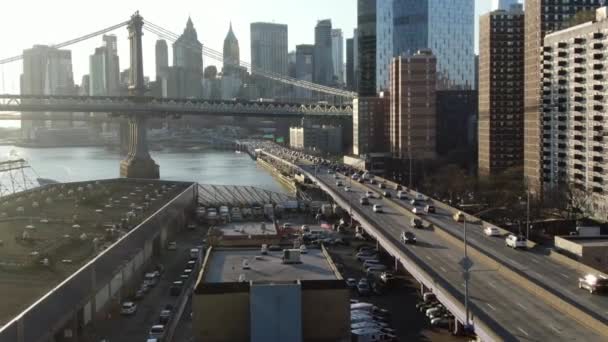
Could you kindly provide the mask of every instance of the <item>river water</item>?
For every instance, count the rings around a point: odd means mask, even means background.
[[[160,167],[161,180],[194,181],[203,184],[228,185],[248,185],[283,193],[288,191],[265,170],[257,165],[247,154],[228,151],[219,151],[208,150],[197,152],[171,152],[165,151],[151,152],[153,158]],[[115,178],[119,177],[119,166],[122,156],[117,152],[95,147],[75,148],[24,148],[12,146],[0,146],[0,161],[22,158],[28,161],[33,169],[25,171],[27,178],[34,180],[38,177],[51,179],[62,182]],[[0,182],[7,182],[7,175],[0,174]]]

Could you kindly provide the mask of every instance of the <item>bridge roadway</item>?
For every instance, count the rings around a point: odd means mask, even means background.
[[[494,329],[494,333],[506,340],[553,341],[557,340],[580,341],[600,341],[604,338],[592,330],[555,309],[505,277],[495,269],[485,267],[482,262],[470,257],[474,264],[471,270],[469,286],[472,315]],[[367,217],[373,227],[363,227],[369,230],[376,230],[393,238],[397,246],[391,246],[402,251],[408,249],[415,255],[424,268],[429,268],[435,271],[436,280],[442,281],[452,285],[458,298],[464,298],[464,285],[461,268],[458,262],[463,256],[462,247],[454,245],[437,236],[432,229],[412,229],[409,224],[410,217],[384,199],[374,199],[369,206],[360,205],[359,200],[368,188],[356,182],[352,182],[353,191],[345,192],[335,184],[333,177],[323,170],[317,173],[316,178],[332,197],[349,201],[353,211],[359,215]],[[404,245],[398,242],[401,232],[410,230],[417,235],[418,245]],[[379,214],[373,213],[371,205],[376,203],[383,204],[385,213]],[[314,169],[310,166],[300,166],[306,171],[314,178]],[[350,184],[348,180],[343,180],[346,185]],[[473,326],[477,327],[473,318]]]

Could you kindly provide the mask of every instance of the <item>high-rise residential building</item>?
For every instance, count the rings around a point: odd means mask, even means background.
[[[353,31],[353,85],[353,90],[358,93],[359,89],[359,82],[361,77],[360,75],[359,52],[359,48],[358,29],[355,28]]]
[[[155,51],[156,73],[156,79],[159,80],[164,71],[169,65],[168,49],[167,42],[162,39],[157,39],[155,46]]]
[[[384,93],[377,96],[363,97],[354,98],[353,103],[353,154],[360,156],[367,155],[371,153],[379,153],[388,152],[388,128],[389,98],[384,96]]]
[[[546,33],[557,31],[569,25],[569,20],[578,12],[584,10],[592,10],[600,6],[603,0],[562,0],[558,2],[554,0],[525,0],[525,12],[524,89],[524,180],[527,184],[529,189],[537,196],[542,196],[543,175],[542,168],[542,130],[541,95],[542,89],[541,76],[541,61],[540,53]]]
[[[383,0],[377,2],[376,17],[377,18],[376,25],[377,44],[376,51],[376,87],[378,92],[388,90],[389,84],[389,68],[393,57],[400,55],[394,51],[393,38],[393,29],[395,25],[393,17],[394,9],[394,0]]]
[[[251,44],[251,63],[255,77],[255,69],[263,72],[284,75],[288,75],[288,26],[283,24],[267,23],[258,22],[250,24]],[[283,87],[266,78],[260,77],[256,77],[256,83],[261,97],[272,98],[281,92]]]
[[[544,190],[572,189],[585,195],[588,213],[604,221],[608,214],[608,192],[605,188],[608,181],[606,174],[608,163],[606,143],[608,134],[608,117],[606,103],[608,92],[606,72],[608,65],[606,58],[606,40],[608,36],[608,22],[606,6],[597,10],[596,20],[546,35],[544,39],[542,92],[542,173],[544,184]]]
[[[456,163],[470,170],[475,170],[477,166],[478,118],[478,92],[475,90],[438,90],[436,93],[436,121],[437,125],[436,142],[438,155],[444,157],[451,163]]]
[[[377,88],[385,90],[388,86],[388,73],[390,58],[398,56],[409,56],[421,49],[431,49],[437,59],[437,77],[439,89],[474,89],[474,27],[475,23],[474,8],[474,0],[388,0],[377,2],[377,32],[378,60],[376,76],[380,77]]]
[[[295,78],[301,80],[312,82],[313,76],[314,45],[304,44],[296,46],[296,51],[295,55],[296,59],[295,68]],[[310,99],[312,95],[310,90],[305,89],[298,86],[295,90],[295,94],[298,99]]]
[[[391,152],[394,157],[401,159],[433,159],[436,155],[436,87],[437,61],[431,50],[421,50],[409,57],[397,57],[392,60],[390,72],[390,100],[389,137]]]
[[[377,95],[376,82],[376,4],[377,0],[357,0],[357,32],[356,36],[357,42],[356,50],[357,58],[356,62],[357,86],[359,95],[367,97]]]
[[[106,61],[107,65],[105,71],[106,71],[107,93],[111,96],[118,96],[120,93],[120,83],[119,76],[120,72],[119,59],[117,48],[117,37],[114,35],[102,35],[103,44],[104,49],[105,47]]]
[[[89,57],[89,73],[90,77],[89,82],[89,96],[102,96],[107,95],[106,66],[107,66],[105,58],[105,49],[102,47],[95,49],[95,53]]]
[[[318,21],[318,22],[315,28],[315,51],[313,63],[314,67],[313,82],[324,85],[333,85],[333,77],[335,73],[333,69],[332,48],[332,24],[330,19],[326,19]]]
[[[491,11],[498,10],[503,10],[507,11],[510,10],[511,6],[519,3],[519,0],[492,0],[492,4]]]
[[[52,47],[41,45],[35,45],[34,48],[23,50],[23,72],[20,78],[20,88],[21,94],[44,95],[72,95],[75,89],[73,80],[71,50],[61,50]],[[44,126],[44,121],[36,120],[26,120],[41,115],[40,113],[32,113],[26,112],[21,114],[25,120],[21,124],[22,138],[27,139],[35,138],[34,136],[36,128]],[[67,122],[61,123],[53,120],[52,125],[71,124]]]
[[[235,70],[237,70],[240,65],[240,52],[238,40],[235,35],[233,31],[232,24],[230,23],[229,30],[226,37],[224,41],[223,50],[223,74],[230,73]]]
[[[345,76],[345,80],[346,88],[350,90],[354,90],[354,38],[346,39],[346,61]]]
[[[343,34],[341,29],[332,29],[331,33],[332,49],[332,62],[334,75],[333,77],[336,82],[341,85],[345,84],[344,67],[344,39]]]
[[[523,74],[524,58],[524,13],[521,4],[514,4],[509,11],[501,10],[496,10],[481,16],[479,30],[479,123],[478,168],[480,176],[484,177],[498,174],[508,169],[523,166],[523,90],[524,78]]]
[[[183,98],[202,98],[203,64],[202,50],[203,46],[198,39],[197,32],[193,25],[191,18],[188,18],[187,24],[182,35],[177,39],[173,45],[173,68],[182,69],[182,71],[174,71],[175,77],[183,77],[183,79],[178,81],[186,86],[178,93],[178,97]]]

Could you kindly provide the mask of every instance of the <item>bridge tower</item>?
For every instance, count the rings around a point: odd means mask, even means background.
[[[151,157],[149,153],[149,149],[147,139],[147,119],[143,113],[133,113],[131,114],[126,114],[129,122],[128,142],[128,153],[125,159],[121,162],[120,169],[120,177],[131,178],[156,179],[160,178],[159,167]],[[142,35],[143,19],[137,11],[132,17],[128,26],[130,45],[130,77],[129,94],[135,102],[146,103],[143,65],[142,42]]]

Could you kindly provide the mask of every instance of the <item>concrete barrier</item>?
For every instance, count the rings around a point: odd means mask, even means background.
[[[265,161],[262,159],[257,159],[256,162],[261,166],[269,171],[272,175],[278,179],[280,183],[289,188],[289,190],[295,193],[297,189],[293,180],[288,178],[281,173],[273,166],[269,163]]]
[[[575,269],[583,274],[594,274],[601,275],[608,278],[608,274],[607,274],[573,259],[560,253],[555,250],[551,249],[549,252],[549,257],[567,266]]]

